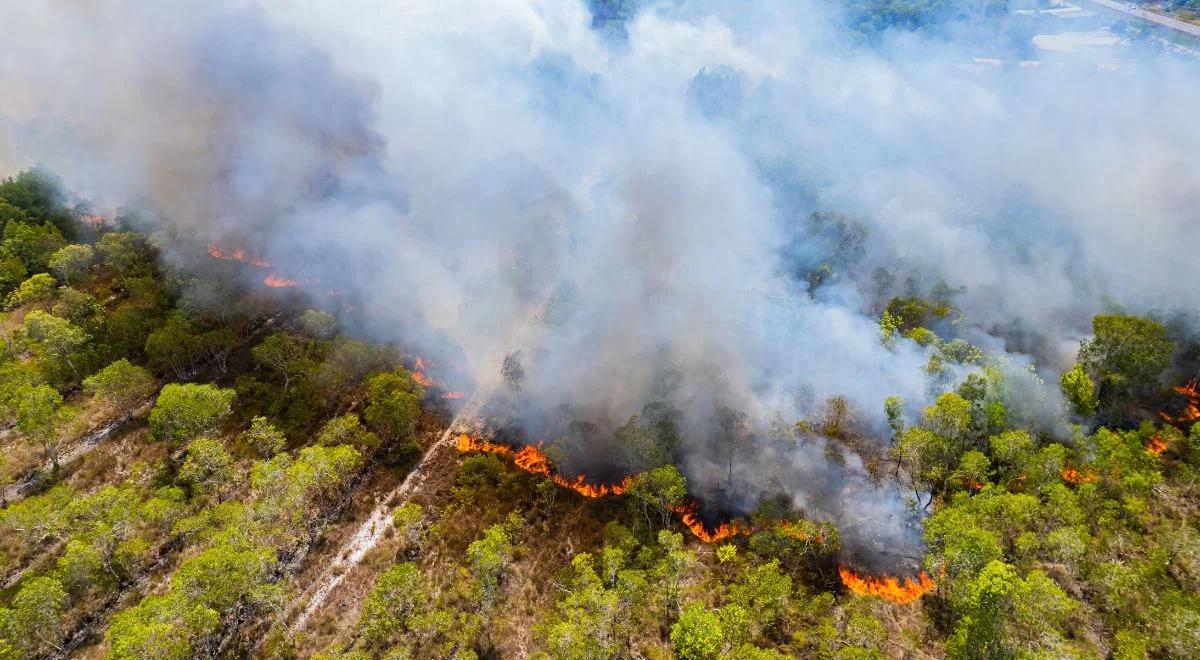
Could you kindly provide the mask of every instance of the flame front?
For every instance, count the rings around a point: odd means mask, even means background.
[[[1156,433],[1149,439],[1145,447],[1146,452],[1154,456],[1159,456],[1168,448],[1168,444],[1160,435]]]
[[[1092,473],[1083,473],[1073,468],[1067,467],[1062,470],[1061,477],[1068,482],[1077,485],[1099,481],[1099,475]]]
[[[269,274],[263,281],[266,286],[273,288],[285,288],[297,286],[297,280],[279,277],[274,274]]]
[[[596,499],[609,496],[623,495],[632,485],[634,477],[629,475],[617,484],[591,484],[582,473],[571,480],[552,471],[550,460],[539,446],[528,445],[517,451],[506,445],[494,443],[465,434],[460,434],[458,440],[458,448],[460,452],[484,452],[512,458],[517,467],[527,472],[544,476],[560,487],[569,489],[585,497]]]
[[[248,257],[244,249],[236,249],[229,251],[225,251],[215,244],[208,245],[208,254],[215,259],[236,261],[247,263],[257,268],[270,268],[271,264],[265,260],[258,257],[252,256]]]
[[[1176,424],[1189,424],[1200,420],[1200,392],[1197,388],[1197,381],[1193,380],[1183,386],[1175,386],[1172,390],[1188,399],[1188,402],[1179,416],[1173,416],[1162,411],[1158,413],[1165,422]]]
[[[923,570],[915,579],[907,577],[902,580],[891,576],[876,577],[859,575],[849,568],[841,565],[838,570],[843,584],[852,592],[861,596],[876,596],[900,604],[905,604],[916,600],[926,593],[936,588],[936,584]]]
[[[749,535],[753,531],[737,522],[724,522],[720,524],[710,532],[699,515],[699,505],[694,501],[688,504],[674,507],[673,511],[679,515],[683,523],[695,537],[706,543],[714,543],[740,535]]]

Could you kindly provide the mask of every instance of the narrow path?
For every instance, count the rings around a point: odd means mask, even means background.
[[[485,422],[480,416],[481,409],[492,397],[501,382],[498,367],[495,375],[477,388],[435,443],[428,448],[421,460],[398,487],[382,499],[317,579],[297,600],[290,611],[294,611],[304,604],[304,608],[292,623],[291,630],[296,633],[303,628],[350,572],[379,542],[393,525],[392,513],[397,506],[407,501],[422,490],[435,470],[431,469],[442,461],[452,459],[457,452],[456,439],[458,434],[476,432],[483,429]],[[535,313],[518,329],[509,345],[509,351],[523,347],[532,339],[536,329],[540,327]]]
[[[59,466],[60,470],[70,465],[99,445],[105,438],[122,429],[147,410],[153,401],[152,397],[139,405],[133,415],[127,416],[123,415],[105,425],[86,434],[59,455]],[[7,505],[25,497],[32,490],[50,476],[53,470],[53,462],[47,459],[43,464],[8,486],[0,494],[0,501]]]

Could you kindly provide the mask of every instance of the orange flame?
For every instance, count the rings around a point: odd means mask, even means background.
[[[900,604],[905,604],[916,600],[926,593],[936,588],[936,584],[923,570],[916,578],[906,577],[902,581],[898,578],[890,576],[876,577],[859,575],[849,568],[841,565],[838,570],[843,584],[852,592],[861,596],[876,596]]]
[[[825,544],[825,536],[819,533],[814,536],[810,534],[795,523],[788,521],[782,521],[778,527],[779,531],[785,535],[794,539],[805,541],[814,541],[821,544]]]
[[[1060,476],[1067,482],[1077,485],[1096,482],[1100,479],[1096,473],[1083,473],[1073,468],[1068,467],[1063,469]]]
[[[581,474],[570,480],[552,471],[550,460],[539,446],[528,445],[517,451],[506,445],[494,443],[465,434],[460,434],[457,445],[460,452],[484,452],[512,458],[517,467],[525,471],[547,477],[558,486],[571,490],[585,497],[596,499],[608,496],[623,495],[632,485],[634,477],[628,475],[618,484],[596,484],[588,482],[586,475]]]
[[[227,252],[223,250],[218,246],[211,243],[208,247],[208,254],[215,259],[236,261],[247,263],[257,268],[269,268],[272,264],[256,256],[248,256],[244,249],[237,249]]]
[[[411,372],[414,381],[424,387],[433,387],[435,383],[434,379],[424,373],[427,367],[422,357],[417,356],[415,360],[414,366]]]
[[[699,515],[699,504],[694,501],[685,505],[675,506],[672,510],[679,515],[683,523],[695,537],[706,543],[714,543],[740,535],[749,535],[753,531],[738,522],[723,522],[710,532]]]
[[[436,383],[433,379],[422,372],[415,370],[411,372],[413,380],[424,387],[431,387]]]
[[[103,215],[93,214],[85,214],[80,215],[79,220],[84,224],[93,229],[97,229],[107,223],[107,219]]]
[[[1163,411],[1159,411],[1159,416],[1165,421],[1169,423],[1180,424],[1188,424],[1193,422],[1200,421],[1200,390],[1197,389],[1197,380],[1193,380],[1185,385],[1172,387],[1174,391],[1188,399],[1188,402],[1179,416],[1174,416],[1170,415]]]
[[[1156,433],[1149,439],[1145,447],[1146,452],[1154,456],[1159,456],[1168,448],[1168,444],[1160,435]]]
[[[447,392],[442,394],[442,399],[461,399],[465,398],[465,393],[456,391],[454,392]]]
[[[263,281],[266,286],[273,288],[282,288],[293,287],[297,285],[297,281],[292,279],[282,278],[270,273]]]

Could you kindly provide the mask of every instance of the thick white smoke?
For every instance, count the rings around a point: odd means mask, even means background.
[[[957,333],[990,350],[1025,354],[1051,374],[1069,359],[1093,314],[1114,303],[1136,311],[1200,305],[1200,291],[1183,276],[1193,259],[1200,185],[1200,134],[1193,129],[1200,96],[1196,64],[1130,52],[1123,67],[1104,69],[1082,56],[1031,67],[980,65],[978,41],[898,39],[872,50],[847,40],[825,6],[806,2],[678,2],[644,7],[619,35],[594,29],[583,2],[528,0],[424,2],[152,2],[39,2],[4,10],[9,39],[0,62],[0,168],[9,171],[39,162],[63,177],[68,187],[116,205],[145,199],[175,231],[220,244],[248,245],[317,296],[330,288],[351,295],[375,314],[365,332],[418,345],[427,356],[449,346],[475,377],[493,374],[509,337],[551,296],[561,303],[544,340],[528,355],[521,415],[531,433],[549,433],[562,410],[606,429],[589,460],[616,465],[607,431],[665,396],[683,412],[683,465],[696,491],[742,511],[780,487],[811,511],[889,538],[905,537],[899,491],[874,486],[859,468],[828,466],[820,439],[793,448],[766,440],[773,416],[793,421],[806,413],[803,394],[847,396],[865,429],[882,432],[883,400],[898,394],[916,410],[936,392],[923,372],[925,350],[905,340],[889,351],[879,343],[877,265],[923,291],[941,280],[956,288],[966,320]],[[828,248],[797,229],[814,209],[850,212],[869,228],[864,255],[810,297],[794,266],[816,267]],[[730,486],[716,410],[745,412],[750,426]]]

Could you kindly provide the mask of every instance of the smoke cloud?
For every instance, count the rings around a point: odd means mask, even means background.
[[[359,331],[461,366],[477,383],[493,379],[517,329],[539,315],[538,340],[519,355],[527,376],[519,395],[497,403],[530,440],[569,437],[572,466],[617,469],[623,464],[611,431],[657,400],[680,411],[680,462],[695,494],[727,512],[742,513],[781,491],[811,515],[842,524],[852,551],[912,546],[912,529],[899,488],[870,479],[857,455],[830,463],[828,441],[818,433],[780,442],[771,427],[821,413],[827,397],[846,396],[861,435],[884,438],[883,400],[900,395],[914,416],[966,372],[930,380],[925,349],[905,339],[888,349],[879,342],[878,313],[888,297],[949,284],[963,319],[943,331],[1006,357],[1014,395],[1031,410],[1029,424],[1050,433],[1064,424],[1055,389],[1022,375],[1034,363],[1050,382],[1068,365],[1094,314],[1117,305],[1134,312],[1200,307],[1200,290],[1190,280],[1200,196],[1200,134],[1193,128],[1200,97],[1196,63],[1127,48],[1116,65],[1066,54],[1036,66],[980,61],[998,55],[984,31],[938,40],[896,36],[869,47],[847,37],[830,5],[807,2],[668,2],[646,5],[618,31],[596,29],[585,3],[535,0],[316,3],[61,1],[6,8],[8,43],[0,59],[0,171],[41,163],[62,177],[67,187],[103,204],[153,207],[151,228],[260,254],[319,303],[328,290],[353,298],[370,312]],[[851,255],[809,223],[812,211],[845,212],[868,230]],[[830,262],[836,275],[811,291],[805,275]],[[593,423],[567,432],[567,419]]]

